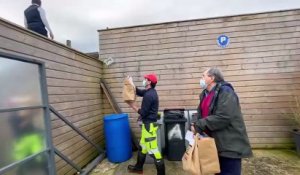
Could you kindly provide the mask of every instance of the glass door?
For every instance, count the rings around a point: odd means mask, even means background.
[[[45,68],[43,63],[37,61],[9,55],[0,54],[0,174],[9,175],[51,175],[55,174],[55,168],[51,135],[51,130],[49,114],[48,97],[46,83]]]

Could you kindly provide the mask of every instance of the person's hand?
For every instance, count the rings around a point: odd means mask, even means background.
[[[194,123],[191,123],[191,130],[195,135],[196,133],[196,132],[195,128]]]
[[[133,80],[131,76],[127,76],[128,79],[130,83],[134,88],[135,86],[133,82]]]
[[[129,106],[133,106],[134,102],[135,101],[125,101]]]
[[[52,32],[50,32],[50,37],[53,41],[54,37],[54,36]]]
[[[137,122],[142,121],[142,120],[141,116],[138,116],[137,121]]]

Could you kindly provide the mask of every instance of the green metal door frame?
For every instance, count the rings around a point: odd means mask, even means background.
[[[50,112],[48,98],[47,85],[46,78],[45,63],[37,60],[10,54],[0,52],[0,57],[7,59],[9,59],[28,63],[38,65],[39,69],[40,79],[40,83],[42,99],[42,105],[40,106],[35,106],[19,108],[4,109],[0,109],[0,113],[6,112],[10,112],[15,111],[27,109],[43,109],[44,115],[45,132],[46,136],[45,135],[46,141],[46,149],[36,154],[30,156],[20,161],[12,163],[9,165],[4,167],[0,167],[0,174],[3,174],[11,170],[19,165],[21,165],[28,162],[38,156],[46,153],[47,154],[49,175],[56,175],[56,172],[54,156],[54,149],[52,141],[51,132],[51,125]]]

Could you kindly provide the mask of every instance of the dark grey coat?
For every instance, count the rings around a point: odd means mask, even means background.
[[[202,118],[201,113],[200,105],[203,98],[205,94],[205,89],[200,95],[200,103],[198,109],[198,118],[196,122],[195,120],[196,129],[200,131],[207,130],[209,131],[211,135],[215,140],[219,156],[233,158],[241,158],[248,157],[252,156],[252,152],[247,134],[246,129],[241,111],[238,97],[233,88],[229,83],[223,82],[217,84],[213,90],[215,90],[215,94],[212,100],[210,107],[210,113],[208,117],[204,119]]]

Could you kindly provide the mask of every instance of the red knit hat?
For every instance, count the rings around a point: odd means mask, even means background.
[[[158,80],[156,75],[154,74],[146,74],[148,75],[144,75],[144,78],[148,79],[150,82],[151,80],[151,82],[156,84]]]

